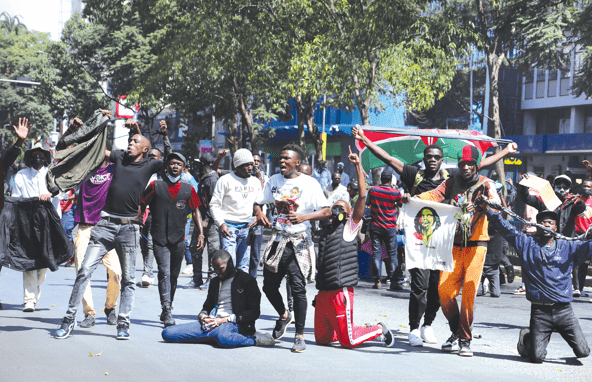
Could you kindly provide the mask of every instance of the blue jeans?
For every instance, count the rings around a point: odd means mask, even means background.
[[[230,253],[236,268],[248,273],[249,273],[250,250],[247,240],[249,231],[248,224],[238,225],[226,222],[231,237],[226,237],[220,232],[220,237],[222,248]]]
[[[70,298],[67,312],[65,318],[71,320],[75,319],[77,309],[80,304],[87,284],[96,268],[106,254],[114,248],[117,252],[122,270],[121,289],[121,296],[118,320],[118,325],[122,323],[130,324],[130,317],[133,305],[135,292],[135,275],[136,257],[139,250],[139,226],[132,224],[118,224],[101,219],[92,229],[89,244],[80,268],[78,272]]]
[[[63,213],[62,215],[61,222],[69,240],[73,243],[72,232],[75,226],[74,215],[75,210],[76,206],[74,206],[68,211]]]
[[[143,259],[143,276],[145,275],[150,278],[153,278],[154,252],[153,249],[153,242],[152,237],[150,232],[151,230],[152,216],[149,214],[141,231],[140,243],[141,251]]]
[[[372,242],[373,260],[373,276],[375,282],[380,280],[381,259],[382,247],[382,243],[383,241],[386,248],[387,255],[390,261],[387,262],[387,271],[388,277],[393,283],[392,279],[395,271],[398,266],[398,255],[397,234],[396,230],[390,231],[381,231],[370,229],[370,237]]]
[[[191,216],[187,221],[185,228],[185,242],[186,246],[185,251],[185,260],[187,265],[193,264],[192,263],[192,258],[190,249],[191,239],[190,234],[192,218]]]
[[[253,228],[253,241],[250,250],[250,261],[249,272],[252,277],[257,278],[257,272],[261,254],[261,248],[263,236],[263,226],[258,226]]]
[[[178,343],[188,343],[211,344],[226,348],[230,348],[242,346],[252,346],[256,344],[254,337],[243,335],[239,333],[237,324],[233,323],[225,323],[211,330],[204,330],[198,320],[191,323],[179,325],[169,326],[162,331],[162,337],[165,342]]]

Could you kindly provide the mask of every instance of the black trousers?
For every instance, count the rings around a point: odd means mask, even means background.
[[[431,325],[433,322],[440,307],[440,300],[438,290],[440,275],[440,270],[427,270],[414,268],[409,270],[411,281],[411,290],[409,302],[409,322],[410,330],[419,329],[421,318],[424,317],[424,325]]]
[[[207,280],[215,277],[212,265],[212,257],[215,252],[220,249],[220,244],[219,231],[212,218],[210,219],[206,225],[205,221],[203,226],[205,241],[206,246],[207,244],[208,264],[208,269]],[[205,247],[199,250],[195,250],[199,234],[194,225],[194,231],[190,246],[190,250],[192,258],[193,272],[193,280],[196,286],[202,285],[203,281],[202,275],[203,255]]]
[[[172,304],[177,285],[177,281],[181,268],[182,262],[184,258],[186,247],[185,239],[175,244],[167,243],[164,247],[154,243],[154,254],[158,268],[158,289],[159,291],[161,304],[167,302]]]
[[[291,288],[292,294],[294,301],[294,309],[296,334],[304,334],[304,328],[307,310],[306,281],[301,271],[297,262],[292,244],[288,243],[285,247],[282,257],[279,264],[278,273],[273,273],[264,267],[264,274],[263,290],[276,312],[281,316],[285,313],[286,309],[282,296],[279,290],[284,276],[287,275],[287,281]],[[273,242],[269,256],[274,254],[278,246],[278,242]]]
[[[482,273],[481,280],[478,291],[478,295],[484,295],[483,290],[483,283],[485,279],[489,279],[489,289],[491,297],[500,297],[501,293],[500,282],[500,276],[499,263],[494,265],[484,265]]]
[[[547,353],[546,349],[553,332],[558,332],[573,350],[576,357],[581,358],[587,357],[590,353],[588,344],[570,303],[556,303],[552,305],[545,305],[531,304],[530,332],[524,337],[524,343],[528,356],[533,363],[542,363],[545,358]]]

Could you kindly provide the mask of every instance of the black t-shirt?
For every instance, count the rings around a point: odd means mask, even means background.
[[[163,161],[154,159],[149,157],[139,162],[131,162],[124,151],[112,151],[110,159],[115,165],[113,179],[110,185],[105,205],[103,210],[110,214],[126,217],[133,217],[137,216],[141,195],[145,189],[152,174],[157,172],[162,167]]]
[[[400,178],[410,192],[414,185],[416,176],[419,170],[419,168],[410,165],[404,164],[403,170],[401,174]],[[422,181],[417,187],[415,191],[415,195],[418,195],[424,192],[433,190],[439,186],[444,180],[441,176],[439,179],[435,180],[425,177]],[[445,170],[448,172],[448,177],[455,177],[459,172],[458,168],[449,168]]]
[[[209,207],[212,196],[219,177],[218,172],[212,171],[203,177],[199,184],[198,195],[200,199],[201,204],[199,208],[203,219],[209,220],[212,218]]]

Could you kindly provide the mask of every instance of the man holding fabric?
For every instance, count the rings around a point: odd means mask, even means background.
[[[453,169],[441,170],[444,156],[443,150],[437,143],[425,147],[423,162],[425,169],[421,170],[414,166],[408,165],[389,154],[365,136],[361,127],[357,126],[352,131],[352,136],[363,143],[374,155],[396,171],[412,196],[433,190],[443,183],[449,177],[456,177],[460,169]],[[437,339],[433,330],[432,324],[440,307],[439,293],[438,288],[440,276],[440,271],[414,268],[409,270],[411,278],[411,291],[409,303],[409,323],[410,327],[409,342],[410,346],[423,346],[423,343],[437,343]],[[517,152],[517,145],[513,142],[504,149],[493,155],[482,160],[482,167],[492,165],[506,155]],[[423,315],[424,322],[420,329],[420,323]]]
[[[483,265],[489,239],[488,230],[488,220],[484,213],[475,209],[473,202],[478,196],[483,195],[496,203],[500,203],[494,183],[489,179],[476,173],[481,163],[481,152],[475,146],[467,145],[458,153],[458,167],[461,173],[454,177],[449,178],[432,191],[421,193],[418,197],[422,199],[440,202],[447,200],[452,204],[463,208],[463,215],[454,240],[453,255],[454,270],[450,272],[441,271],[439,286],[439,295],[443,312],[447,319],[452,333],[449,339],[442,345],[442,350],[446,352],[457,352],[462,356],[472,356],[470,345],[472,337],[471,327],[473,319],[473,307],[476,294],[476,289],[480,281]],[[463,288],[462,303],[459,311],[456,298]]]
[[[152,174],[158,172],[162,167],[163,161],[147,157],[150,146],[150,140],[139,134],[134,134],[129,141],[127,151],[117,151],[111,152],[105,149],[105,158],[115,163],[113,178],[99,222],[92,228],[90,242],[80,269],[79,269],[70,298],[67,311],[58,330],[56,331],[55,338],[62,339],[69,337],[76,324],[75,316],[87,283],[96,268],[108,251],[115,249],[119,258],[122,271],[120,308],[117,323],[117,340],[128,340],[130,336],[129,330],[131,313],[135,294],[135,272],[136,256],[139,249],[140,230],[137,219],[138,210],[141,195]],[[166,124],[161,127],[162,131],[166,131]]]

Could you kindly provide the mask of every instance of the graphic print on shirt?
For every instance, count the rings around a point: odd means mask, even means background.
[[[302,194],[302,191],[297,186],[289,186],[280,188],[276,187],[272,187],[272,193],[274,197],[276,210],[275,221],[274,225],[278,225],[282,227],[293,225],[285,216],[291,212],[296,212],[299,206],[298,201]]]
[[[234,188],[234,192],[240,194],[241,194],[243,199],[247,199],[251,193],[255,192],[255,191],[254,187],[251,186],[247,184],[248,185],[241,186],[235,185]]]
[[[440,270],[448,272],[453,272],[453,260],[452,251],[457,222],[455,215],[462,211],[460,208],[441,203],[412,198],[408,203],[404,203],[401,209],[400,221],[405,232],[405,259],[407,269],[419,269]]]
[[[111,178],[112,174],[110,173],[107,173],[103,174],[96,174],[90,177],[89,180],[92,184],[97,185],[103,184],[103,183],[111,181]]]
[[[414,236],[425,244],[427,248],[431,248],[435,249],[435,246],[429,246],[430,239],[431,239],[434,233],[441,225],[440,217],[434,209],[429,207],[424,207],[416,214],[414,222],[415,229]],[[420,243],[417,244],[421,245]]]

